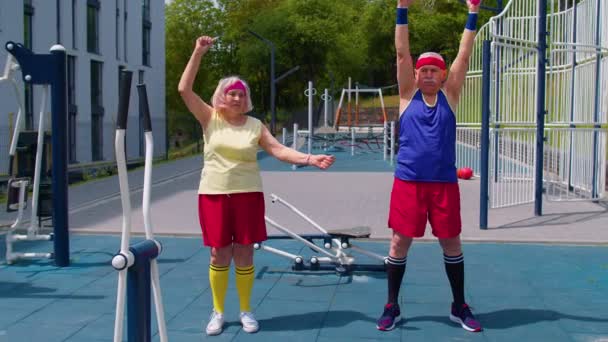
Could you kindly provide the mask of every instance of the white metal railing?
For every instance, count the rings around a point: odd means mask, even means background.
[[[547,60],[545,98],[546,107],[543,162],[543,186],[547,197],[552,200],[566,200],[597,199],[603,197],[605,186],[608,100],[608,0],[548,0],[547,32]],[[491,208],[515,205],[534,201],[535,186],[534,182],[536,149],[537,101],[539,93],[537,75],[538,51],[537,46],[539,1],[511,0],[500,14],[494,17],[479,30],[471,58],[469,70],[458,109],[458,145],[474,148],[475,144],[468,142],[478,133],[466,130],[481,123],[481,92],[482,44],[485,39],[492,42],[490,99],[489,200]],[[457,158],[473,165],[474,162],[459,154]]]
[[[456,152],[456,162],[458,167],[468,167],[472,168],[475,174],[479,176],[480,164],[480,156],[479,151],[481,144],[481,127],[464,127],[457,127],[456,136],[457,143]]]
[[[603,197],[603,191],[594,192],[594,189],[604,189],[606,185],[605,177],[606,171],[606,164],[600,156],[606,156],[606,130],[599,128],[552,128],[547,130],[546,139],[544,165],[544,174],[545,192],[549,200],[561,201],[566,200],[580,200],[599,199]]]
[[[536,128],[503,128],[490,130],[490,137],[489,182],[489,208],[497,208],[532,202],[534,198],[534,167],[536,155]]]

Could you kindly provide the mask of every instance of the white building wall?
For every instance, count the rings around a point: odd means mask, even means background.
[[[68,55],[76,56],[76,103],[78,110],[77,120],[76,157],[79,163],[92,162],[91,106],[91,61],[103,62],[103,97],[104,117],[103,140],[103,160],[109,161],[114,160],[114,138],[116,111],[118,104],[118,91],[119,65],[133,72],[127,139],[127,158],[136,158],[144,154],[140,149],[140,129],[138,106],[137,85],[140,71],[144,71],[144,81],[147,88],[149,105],[151,112],[155,145],[154,150],[156,156],[165,155],[165,67],[164,56],[165,44],[164,21],[164,2],[155,0],[150,0],[151,41],[150,66],[142,66],[143,30],[141,1],[125,0],[100,0],[99,23],[99,54],[87,52],[87,0],[76,0],[75,33],[72,29],[72,0],[31,0],[34,8],[33,25],[33,53],[48,53],[50,47],[58,42],[65,47]],[[0,70],[3,70],[7,54],[3,44],[10,40],[20,43],[24,42],[24,13],[23,0],[2,1],[0,3]],[[0,174],[8,172],[8,113],[12,112],[16,115],[18,107],[12,89],[5,82],[0,85]],[[37,128],[42,89],[40,86],[34,86],[34,128]],[[118,59],[116,49],[116,5],[119,9]],[[60,38],[57,37],[57,3],[60,7]],[[125,4],[127,14],[125,43],[124,25]],[[72,44],[74,34],[76,45]]]

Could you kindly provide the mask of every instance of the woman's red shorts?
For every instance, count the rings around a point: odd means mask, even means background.
[[[247,193],[221,194],[199,194],[198,206],[199,210],[199,219],[202,231],[204,245],[218,248],[227,246],[233,243],[245,245],[265,241],[267,238],[265,219],[265,206],[263,192],[249,192]]]

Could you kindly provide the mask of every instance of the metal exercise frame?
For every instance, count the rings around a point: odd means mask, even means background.
[[[369,237],[369,228],[365,227],[352,229],[350,233],[344,230],[334,232],[326,230],[294,206],[275,194],[271,194],[271,202],[283,205],[312,225],[321,234],[311,235],[301,235],[296,233],[276,222],[267,216],[264,217],[268,223],[287,235],[284,236],[270,236],[268,240],[281,239],[293,239],[300,242],[322,256],[312,256],[306,261],[302,255],[293,254],[283,250],[259,243],[253,244],[256,250],[264,250],[294,261],[293,270],[302,271],[334,270],[341,275],[349,274],[354,271],[373,272],[385,272],[386,257],[367,250],[352,243],[351,240]],[[379,262],[370,264],[364,264],[358,263],[356,257],[350,251],[370,257]],[[323,248],[314,243],[315,239],[323,241]],[[365,234],[360,231],[367,231]]]

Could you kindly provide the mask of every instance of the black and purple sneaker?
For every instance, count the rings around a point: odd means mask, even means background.
[[[398,304],[394,303],[389,303],[385,305],[384,310],[382,316],[378,319],[377,324],[377,329],[383,331],[389,331],[395,328],[395,324],[399,322],[401,318],[400,315],[400,309]]]
[[[481,325],[478,320],[476,320],[470,309],[470,308],[467,304],[463,304],[459,307],[453,303],[452,304],[451,309],[450,320],[461,325],[463,329],[473,332],[480,332],[482,329]]]

